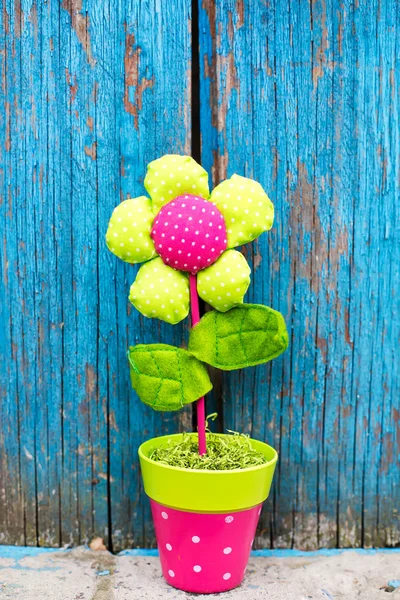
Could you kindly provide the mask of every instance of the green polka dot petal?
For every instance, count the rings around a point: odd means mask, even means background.
[[[273,205],[259,183],[236,174],[216,187],[210,196],[207,171],[191,157],[170,154],[153,161],[148,166],[144,184],[150,198],[142,196],[124,201],[114,209],[106,234],[106,243],[111,252],[128,263],[143,263],[131,288],[129,300],[145,317],[158,318],[173,325],[188,316],[190,299],[188,272],[194,259],[208,259],[197,271],[197,287],[199,296],[220,312],[225,312],[234,306],[242,303],[250,282],[250,269],[243,255],[232,248],[250,242],[272,227],[274,215]],[[212,216],[218,212],[220,223],[206,216],[209,206]],[[169,264],[187,270],[183,272],[172,268]],[[185,261],[185,251],[192,261]],[[159,256],[152,239],[156,240]],[[204,240],[200,239],[201,230],[204,234]],[[205,206],[199,211],[201,201]],[[162,208],[171,202],[170,208]],[[164,218],[164,211],[170,218]],[[186,200],[193,203],[187,205]]]
[[[228,249],[250,242],[272,227],[274,216],[274,209],[272,203],[260,184],[252,180],[235,174],[231,178],[220,183],[212,192],[210,199],[218,208],[224,217],[227,230]]]
[[[162,207],[176,197],[189,193],[207,199],[209,198],[208,175],[204,168],[199,165],[192,157],[176,155],[166,155],[149,163],[144,183],[145,187],[152,200],[154,214],[157,214]]]
[[[149,318],[156,318],[172,324],[176,324],[188,316],[189,308],[189,283],[187,275],[164,264],[161,258],[157,257],[141,266],[137,274],[135,282],[131,285],[129,299],[130,301],[140,313]]]
[[[235,250],[226,250],[214,264],[198,273],[197,280],[197,289],[199,296],[214,308],[221,312],[226,312],[234,306],[243,302],[243,298],[250,284],[250,275],[251,271],[243,254]]]
[[[150,234],[154,218],[151,208],[150,200],[144,196],[132,199],[128,199],[119,204],[114,210],[110,219],[106,235],[106,243],[110,251],[122,260],[133,264],[147,261],[158,255],[157,254]]]

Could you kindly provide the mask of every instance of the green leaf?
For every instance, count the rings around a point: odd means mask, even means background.
[[[205,314],[200,321],[190,332],[189,345],[189,351],[200,360],[222,370],[232,370],[264,363],[280,355],[288,346],[288,335],[283,317],[280,313],[266,306],[253,304],[244,304],[233,308],[225,313],[221,313],[215,310]]]
[[[200,398],[213,388],[205,366],[186,350],[165,344],[152,344],[146,345],[142,344],[129,348],[128,357],[131,368],[131,382],[141,401],[158,411],[173,411],[181,409],[183,406]]]

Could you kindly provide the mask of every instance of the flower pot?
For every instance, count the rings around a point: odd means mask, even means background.
[[[152,438],[140,446],[139,454],[145,490],[150,499],[162,570],[165,579],[172,586],[187,592],[198,593],[217,593],[232,589],[240,584],[243,579],[263,502],[268,496],[277,460],[277,452],[265,443],[251,439],[252,447],[265,455],[268,463],[250,468],[227,471],[195,470],[172,467],[149,459],[149,454],[154,447],[165,445],[169,439],[178,440],[181,434]]]

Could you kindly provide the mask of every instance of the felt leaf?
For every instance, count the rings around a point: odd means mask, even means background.
[[[171,324],[175,324],[181,321],[188,315],[189,309],[189,283],[187,275],[164,264],[163,260],[159,256],[141,266],[134,282],[131,286],[130,291],[129,300],[142,315],[151,318],[157,318]]]
[[[272,227],[274,216],[274,207],[268,196],[259,183],[250,179],[234,174],[231,178],[220,183],[212,192],[210,199],[218,208],[224,216],[227,230],[228,249],[250,242]]]
[[[224,370],[232,370],[264,363],[280,355],[288,347],[288,335],[283,317],[280,313],[266,306],[254,304],[244,304],[231,309],[225,313],[214,311],[205,314],[200,321],[190,332],[189,345],[189,351],[200,360],[214,367]]]
[[[144,181],[144,185],[152,200],[153,206],[153,213],[157,214],[161,207],[168,203],[176,197],[188,194],[192,194],[207,199],[209,198],[208,176],[207,172],[191,156],[169,155],[165,155],[149,163],[146,176]]]
[[[205,395],[213,388],[205,366],[191,354],[187,350],[164,344],[141,344],[129,349],[128,356],[131,368],[131,382],[141,401],[158,411],[175,411]]]
[[[132,264],[143,262],[149,260],[157,255],[152,238],[150,236],[154,216],[151,210],[150,201],[148,197],[142,196],[140,197],[126,200],[119,204],[114,210],[110,219],[106,235],[106,242],[110,251],[124,261]]]
[[[243,254],[235,250],[226,250],[216,262],[209,267],[199,272],[197,278],[197,289],[200,297],[220,312],[226,312],[234,306],[243,302],[243,298],[250,284],[250,268]]]

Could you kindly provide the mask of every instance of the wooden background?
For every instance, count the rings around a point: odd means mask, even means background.
[[[400,89],[400,4],[394,0],[317,1],[289,0],[203,0],[199,5],[187,0],[9,0],[3,2],[1,35],[0,360],[0,543],[57,546],[103,536],[110,549],[155,545],[148,503],[142,489],[136,454],[140,442],[154,435],[191,428],[191,411],[159,415],[141,404],[130,389],[126,350],[129,343],[162,341],[179,345],[187,341],[187,322],[174,327],[144,318],[130,307],[126,297],[137,268],[119,262],[105,248],[104,235],[112,208],[124,197],[142,194],[146,163],[167,152],[194,154],[209,171],[214,184],[235,172],[260,180],[276,206],[276,222],[272,231],[244,249],[254,274],[246,300],[268,304],[285,315],[291,339],[288,353],[269,364],[222,376],[214,373],[215,389],[208,401],[208,411],[219,410],[217,429],[239,429],[276,446],[281,456],[273,490],[262,516],[257,547],[293,548],[400,545],[399,313],[400,213],[399,93]]]

